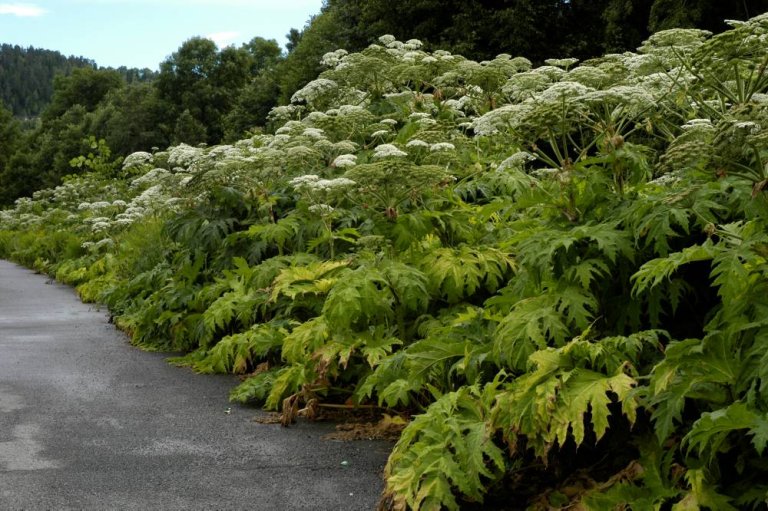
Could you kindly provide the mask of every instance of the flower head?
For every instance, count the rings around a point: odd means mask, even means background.
[[[394,157],[404,157],[408,155],[407,153],[399,149],[395,146],[391,144],[381,144],[374,149],[374,153],[373,157],[377,159],[381,158]]]

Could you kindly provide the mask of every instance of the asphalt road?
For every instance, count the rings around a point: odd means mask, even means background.
[[[147,510],[247,509],[252,510],[373,510],[382,487],[381,472],[392,444],[381,442],[339,442],[320,439],[334,427],[328,424],[304,423],[289,428],[254,423],[257,410],[228,403],[227,394],[236,382],[232,377],[203,376],[168,365],[163,354],[143,352],[129,345],[125,336],[108,324],[106,312],[80,302],[72,290],[8,262],[0,260],[0,510],[132,509]]]

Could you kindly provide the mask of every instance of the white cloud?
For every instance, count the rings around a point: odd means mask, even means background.
[[[205,37],[212,40],[219,46],[225,46],[230,43],[236,39],[241,36],[240,32],[232,31],[227,31],[223,32],[219,32],[208,34]]]
[[[33,4],[11,3],[0,3],[0,15],[13,15],[19,17],[36,17],[44,15],[47,11]]]

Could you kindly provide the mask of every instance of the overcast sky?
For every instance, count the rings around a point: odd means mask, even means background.
[[[0,0],[0,42],[56,50],[67,55],[82,56],[94,60],[101,66],[121,66],[157,69],[160,62],[177,49],[186,40],[195,36],[205,36],[214,40],[221,46],[246,42],[256,36],[277,40],[282,47],[286,43],[285,35],[292,28],[301,29],[310,17],[320,11],[322,0],[39,0],[28,2],[6,2]]]

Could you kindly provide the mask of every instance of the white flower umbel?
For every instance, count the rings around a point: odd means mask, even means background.
[[[402,60],[408,62],[414,62],[418,59],[422,57],[424,55],[420,52],[416,51],[408,51],[402,56]]]
[[[334,212],[334,208],[332,206],[325,204],[316,204],[309,207],[309,212],[321,216],[326,216],[331,214]]]
[[[415,148],[428,149],[430,148],[430,144],[422,140],[418,139],[412,139],[406,144],[406,148]]]
[[[567,80],[577,82],[590,87],[599,87],[609,82],[610,76],[608,73],[597,67],[589,66],[581,66],[569,71],[567,75]]]
[[[323,130],[318,128],[305,128],[302,134],[307,137],[315,140],[320,139],[324,139],[325,135]]]
[[[503,106],[489,112],[480,117],[473,119],[472,126],[476,135],[483,136],[491,135],[509,127],[515,127],[533,111],[533,105],[529,103],[518,103]]]
[[[338,92],[339,87],[338,83],[332,80],[324,78],[319,78],[310,82],[301,89],[294,93],[291,99],[291,103],[305,102],[311,105],[324,96]]]
[[[539,94],[536,98],[536,102],[560,102],[565,98],[567,99],[580,97],[590,92],[594,91],[594,89],[577,82],[565,81],[555,83]]]
[[[436,125],[437,121],[436,120],[429,117],[425,118],[417,119],[416,123],[420,126],[424,128],[425,128]]]
[[[331,68],[335,68],[342,60],[349,53],[343,49],[338,49],[338,50],[324,54],[320,62],[323,66]]]
[[[440,152],[455,151],[455,145],[451,143],[445,142],[441,142],[430,145],[430,152]]]
[[[99,249],[105,247],[110,247],[114,245],[114,241],[110,238],[105,238],[95,243],[95,248]]]
[[[607,89],[594,91],[586,94],[582,100],[601,109],[604,105],[617,106],[621,105],[627,107],[631,113],[640,113],[650,109],[657,103],[654,98],[644,87],[621,85]]]
[[[90,204],[90,209],[94,211],[105,209],[110,207],[112,203],[105,201],[98,201]]]
[[[188,167],[199,159],[204,153],[203,149],[190,146],[183,143],[170,149],[168,162],[171,167],[179,167],[184,168]]]
[[[358,150],[358,144],[354,142],[347,140],[343,140],[333,144],[333,148],[337,153],[344,154],[353,153]]]
[[[421,41],[417,39],[409,39],[405,44],[405,48],[411,50],[416,50],[420,49],[423,45],[422,41]]]
[[[171,173],[164,169],[160,168],[156,168],[151,170],[145,174],[136,178],[131,181],[130,187],[135,188],[147,185],[151,186],[159,183],[163,181],[171,175]]]
[[[507,158],[503,161],[501,163],[497,168],[498,171],[503,171],[509,169],[519,169],[523,167],[527,162],[535,160],[536,156],[526,151],[518,151]]]
[[[677,174],[673,172],[664,174],[648,182],[648,184],[660,186],[664,187],[668,187],[678,183],[683,179]]]
[[[268,120],[275,122],[286,122],[294,118],[299,110],[298,106],[292,105],[286,105],[284,106],[279,106],[272,108],[268,116]]]
[[[713,127],[711,119],[700,118],[696,118],[688,121],[683,125],[682,124],[681,129],[686,130],[699,129],[703,128],[707,128],[711,129]]]
[[[343,190],[347,189],[356,185],[355,181],[342,177],[331,179],[321,179],[310,185],[318,191],[327,192]]]
[[[565,69],[568,69],[580,61],[576,58],[565,58],[557,59],[551,58],[553,59],[546,59],[544,62],[548,65]]]
[[[347,168],[356,165],[357,156],[353,154],[344,154],[337,156],[332,165],[332,166],[338,168]]]
[[[275,132],[278,135],[296,135],[301,134],[306,127],[301,121],[292,120],[287,122]]]
[[[152,159],[152,154],[145,152],[135,152],[127,156],[124,160],[122,166],[123,170],[126,170],[146,164],[151,163]]]
[[[740,121],[742,122],[737,122],[733,125],[736,129],[748,131],[752,135],[759,133],[761,130],[761,125],[752,121]]]
[[[314,111],[308,114],[302,121],[307,122],[314,124],[327,120],[330,116],[324,112]]]
[[[391,144],[381,144],[374,149],[374,153],[373,158],[378,159],[392,157],[405,157],[409,154],[399,149],[395,146]]]
[[[289,181],[289,184],[298,190],[308,188],[315,183],[320,179],[318,175],[309,174],[307,175],[299,176]]]
[[[396,39],[393,35],[389,34],[387,34],[378,38],[378,39],[382,44],[386,46],[396,41]]]

